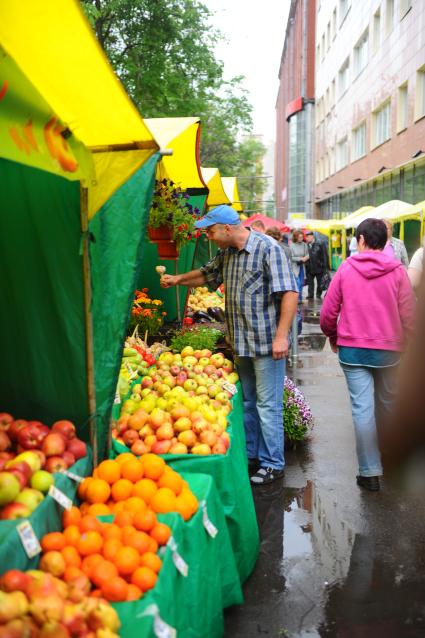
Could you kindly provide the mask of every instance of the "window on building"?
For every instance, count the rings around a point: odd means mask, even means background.
[[[366,122],[364,122],[352,131],[352,161],[356,160],[362,157],[366,154]]]
[[[399,11],[400,15],[400,19],[402,19],[408,12],[412,7],[412,0],[400,0]]]
[[[327,27],[326,34],[327,32],[327,50],[329,50],[331,45],[331,24],[332,23],[328,22]]]
[[[419,119],[425,115],[425,66],[417,71],[416,78],[416,85],[415,108],[415,120]]]
[[[353,64],[354,77],[357,77],[367,64],[368,58],[368,47],[369,33],[367,28],[359,40],[354,49]]]
[[[321,60],[323,60],[325,55],[325,35],[323,32],[321,40]]]
[[[325,94],[325,111],[326,115],[329,113],[330,109],[330,91],[329,87],[328,87]]]
[[[349,58],[347,58],[341,67],[338,74],[338,82],[339,98],[344,94],[348,87],[349,81]]]
[[[407,82],[398,88],[397,99],[397,133],[403,130],[407,127],[408,115],[408,86]]]
[[[335,7],[332,14],[332,38],[333,40],[336,36],[337,32],[337,11],[336,7]]]
[[[373,52],[375,53],[379,50],[381,35],[381,12],[379,8],[373,16]]]
[[[391,104],[389,100],[373,113],[373,146],[377,146],[388,140],[391,136]]]
[[[331,88],[331,101],[332,109],[335,105],[336,99],[336,82],[335,77],[332,81]]]
[[[336,169],[337,171],[347,166],[348,162],[348,143],[347,136],[337,143],[336,156]]]
[[[343,22],[351,6],[351,0],[339,0],[339,21],[340,27]]]
[[[391,32],[393,28],[394,16],[394,0],[386,0],[386,11],[385,26],[385,30],[387,35]]]
[[[318,44],[316,48],[316,65],[319,66],[320,60],[320,44]]]

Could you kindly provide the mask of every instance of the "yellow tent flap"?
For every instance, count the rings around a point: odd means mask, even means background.
[[[199,118],[193,117],[186,117],[182,118],[159,118],[145,119],[145,123],[152,133],[162,149],[172,149],[172,155],[164,155],[161,159],[158,168],[161,177],[170,179],[183,189],[193,188],[206,189],[207,187],[202,178],[199,160],[200,122]]]
[[[201,167],[201,172],[205,183],[206,183],[209,190],[209,194],[207,200],[207,206],[210,208],[223,204],[231,205],[231,201],[225,192],[219,170],[216,168],[207,168]]]
[[[353,221],[353,226],[356,227],[363,221],[369,217],[371,217],[379,219],[388,218],[394,221],[411,208],[411,204],[405,202],[400,200],[391,200],[374,208],[372,212],[367,211],[357,217]]]
[[[354,225],[353,222],[356,218],[374,209],[374,206],[363,206],[358,209],[352,213],[346,216],[339,220],[332,220],[332,228],[338,229],[345,228],[350,228]]]
[[[223,177],[221,178],[224,190],[231,202],[232,206],[237,212],[242,212],[243,208],[241,204],[238,190],[237,179],[236,177]]]

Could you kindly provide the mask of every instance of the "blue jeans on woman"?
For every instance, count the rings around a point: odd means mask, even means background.
[[[366,477],[382,475],[382,468],[381,457],[378,443],[377,424],[384,425],[385,418],[390,417],[395,395],[394,377],[395,367],[376,368],[352,365],[340,364],[346,378],[351,403],[352,415],[355,432],[356,445],[359,467],[359,474]]]
[[[299,273],[296,281],[297,283],[299,294],[299,301],[302,302],[302,298],[304,282],[305,278],[304,266],[300,264],[299,269]]]
[[[283,469],[284,465],[283,397],[285,372],[285,359],[274,360],[271,356],[245,357],[236,357],[235,361],[242,385],[244,410],[244,421],[248,459],[258,459],[262,468],[270,467],[277,470]]]

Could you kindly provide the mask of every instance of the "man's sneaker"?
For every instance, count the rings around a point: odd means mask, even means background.
[[[360,475],[356,477],[357,484],[361,487],[370,491],[379,491],[380,487],[379,476],[370,476],[368,477]]]
[[[279,470],[269,467],[265,468],[261,467],[250,479],[252,484],[257,486],[261,485],[265,485],[279,479],[283,478],[284,474],[284,469]]]

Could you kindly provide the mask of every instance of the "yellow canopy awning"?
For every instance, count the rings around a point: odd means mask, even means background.
[[[424,218],[425,210],[425,200],[413,205],[412,205],[401,213],[395,218],[393,218],[393,222],[394,221],[422,220]]]
[[[356,227],[363,221],[369,217],[380,219],[388,218],[395,221],[404,213],[411,208],[411,204],[405,202],[400,200],[391,200],[374,208],[371,212],[367,211],[356,217],[353,221],[352,225]]]
[[[77,0],[44,0],[37,2],[30,0],[20,0],[16,2],[0,2],[0,44],[21,73],[31,84],[51,110],[49,118],[56,117],[63,129],[56,136],[60,143],[62,138],[70,146],[72,137],[79,141],[92,152],[94,159],[91,175],[87,169],[85,175],[89,189],[89,215],[93,215],[115,190],[159,148],[156,142],[115,75],[84,16]],[[33,119],[37,113],[37,104],[24,94],[24,106],[17,115],[20,126]],[[125,161],[115,155],[116,150],[120,154],[128,150],[132,151]],[[24,163],[35,166],[28,157]],[[112,154],[111,158],[98,157],[105,154]],[[74,177],[69,174],[64,174],[68,179]],[[6,96],[2,104],[7,107]]]
[[[231,202],[232,207],[238,212],[242,212],[243,208],[241,204],[238,190],[237,179],[236,177],[222,177],[221,179],[223,186],[225,192]]]
[[[209,168],[201,167],[201,172],[205,183],[206,183],[209,190],[209,194],[207,200],[207,206],[210,208],[223,204],[231,205],[231,201],[225,192],[219,170],[216,168]]]
[[[207,187],[202,178],[199,160],[200,126],[200,119],[192,116],[182,118],[158,118],[146,119],[145,123],[154,136],[161,149],[172,149],[172,155],[163,155],[158,165],[158,170],[161,178],[165,177],[170,179],[183,189],[193,188],[206,189]]]
[[[332,222],[331,226],[333,229],[350,228],[354,225],[353,220],[362,215],[373,210],[375,208],[372,206],[363,206],[358,209],[352,213],[338,220],[331,220]]]

